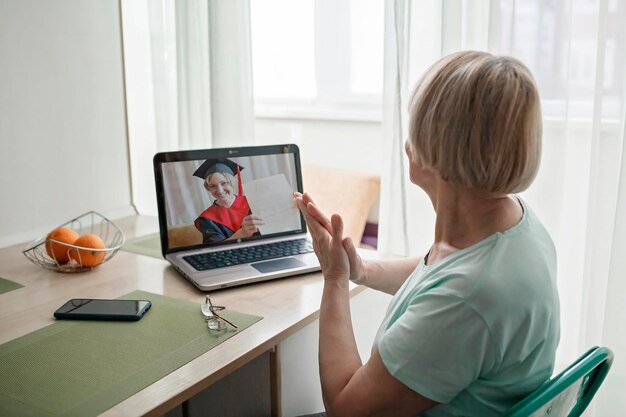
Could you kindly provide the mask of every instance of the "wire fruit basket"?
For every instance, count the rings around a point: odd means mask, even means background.
[[[78,235],[95,234],[103,241],[105,247],[101,249],[79,246],[63,242],[44,236],[33,241],[23,249],[24,255],[35,264],[47,269],[62,272],[81,272],[91,270],[111,259],[125,243],[125,236],[117,225],[102,215],[94,211],[90,211],[61,225],[57,229],[64,227],[74,230]],[[57,258],[59,252],[69,259],[68,262]],[[87,262],[87,256],[97,261]],[[54,244],[54,250],[50,249]]]

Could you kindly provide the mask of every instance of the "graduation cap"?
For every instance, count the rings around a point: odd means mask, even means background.
[[[226,173],[235,176],[235,172],[238,179],[238,195],[243,195],[241,176],[240,171],[245,168],[226,158],[218,158],[216,159],[208,159],[199,166],[193,174],[195,176],[205,180],[210,175],[214,173]]]

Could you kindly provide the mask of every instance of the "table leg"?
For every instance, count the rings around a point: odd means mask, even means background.
[[[270,352],[270,385],[271,407],[271,417],[282,417],[281,391],[281,380],[280,357],[279,345],[275,345]]]

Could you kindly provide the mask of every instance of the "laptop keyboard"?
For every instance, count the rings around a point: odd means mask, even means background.
[[[182,258],[197,270],[201,271],[266,260],[270,259],[309,253],[314,251],[310,242],[306,239],[297,239],[253,246],[186,256]]]

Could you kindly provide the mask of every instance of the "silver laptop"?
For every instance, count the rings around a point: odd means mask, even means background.
[[[311,272],[321,269],[313,250],[303,217],[294,205],[293,192],[302,192],[302,178],[298,146],[292,144],[169,152],[155,154],[154,165],[162,255],[188,280],[201,290],[207,291]]]

